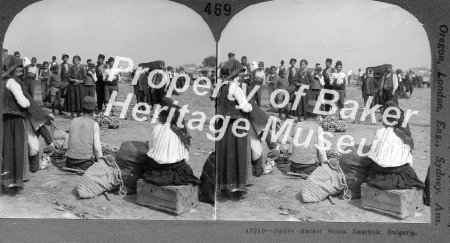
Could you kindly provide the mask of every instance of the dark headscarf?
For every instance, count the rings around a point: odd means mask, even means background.
[[[23,65],[23,60],[12,55],[7,55],[3,61],[2,72],[2,79],[7,77],[12,75],[10,74],[18,67],[24,66]]]
[[[387,108],[391,107],[395,107],[399,109],[401,113],[399,119],[397,119],[397,123],[393,126],[395,134],[402,140],[402,142],[409,145],[411,150],[415,149],[414,148],[414,144],[412,135],[409,126],[409,124],[406,124],[406,127],[402,127],[402,124],[404,120],[404,111],[401,109],[399,107],[396,103],[390,100],[386,102],[383,108],[384,112]],[[392,111],[388,113],[395,116],[395,111]]]
[[[229,60],[224,63],[223,64],[221,68],[221,74],[224,75],[224,78],[228,79],[232,79],[231,80],[238,76],[241,71],[245,71],[245,68],[239,61],[235,60]]]
[[[162,124],[166,123],[168,117],[171,109],[175,109],[172,119],[170,122],[170,127],[173,132],[178,136],[185,147],[189,150],[191,137],[186,127],[184,120],[183,119],[182,124],[185,126],[182,128],[177,125],[178,120],[180,116],[180,107],[176,105],[172,104],[175,102],[173,100],[167,97],[164,97],[161,102],[162,107],[169,107],[169,109],[168,110],[164,110],[159,113],[159,120]]]

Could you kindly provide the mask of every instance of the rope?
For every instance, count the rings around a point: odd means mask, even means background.
[[[122,174],[120,169],[118,165],[117,164],[116,160],[114,160],[114,165],[118,170],[118,179],[120,184],[119,187],[119,195],[121,196],[125,196],[126,194],[127,193],[123,190],[124,186],[124,183],[122,178]]]
[[[341,176],[342,176],[341,178],[341,182],[344,186],[343,193],[344,191],[343,198],[346,202],[347,201],[351,200],[351,195],[349,195],[348,190],[348,184],[347,186],[345,175],[343,171],[340,166],[338,166],[338,170]]]

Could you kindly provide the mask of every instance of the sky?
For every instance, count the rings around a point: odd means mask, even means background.
[[[248,57],[248,61],[264,61],[266,67],[273,65],[278,66],[283,58],[287,67],[290,57],[297,58],[297,67],[301,58],[309,61],[309,67],[314,67],[315,63],[320,63],[324,67],[326,58],[332,58],[334,63],[338,60],[342,61],[344,70],[351,70],[356,71],[361,68],[389,63],[400,69],[431,66],[431,55],[428,38],[422,24],[411,14],[398,6],[369,0],[322,0],[318,1],[296,0],[277,0],[250,6],[234,16],[223,32],[219,44],[219,60],[224,61],[228,52],[233,52],[239,60],[244,55]]]
[[[22,57],[37,57],[39,63],[46,60],[50,61],[54,54],[60,63],[63,52],[69,54],[71,60],[74,55],[80,55],[84,64],[88,58],[96,60],[99,53],[105,54],[106,58],[120,56],[131,58],[135,64],[161,59],[166,61],[166,65],[175,66],[194,63],[199,66],[205,57],[215,54],[216,49],[213,36],[207,25],[200,16],[190,9],[182,5],[164,0],[154,0],[150,1],[142,0],[79,0],[75,1],[55,0],[43,0],[43,1],[30,5],[15,17],[8,30],[5,37],[4,46],[11,54],[16,50],[21,52]]]

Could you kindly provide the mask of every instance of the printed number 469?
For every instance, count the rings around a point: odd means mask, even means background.
[[[213,14],[217,16],[221,16],[222,14],[222,9],[225,16],[230,16],[231,12],[231,5],[229,4],[224,4],[222,7],[222,4],[218,3],[214,5],[214,9],[211,3],[208,3],[205,8],[204,11],[205,12],[209,15]]]

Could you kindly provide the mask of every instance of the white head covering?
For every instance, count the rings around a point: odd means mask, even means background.
[[[251,71],[255,71],[253,70],[258,69],[258,63],[255,61],[252,62],[250,67]]]
[[[28,57],[24,57],[23,60],[23,66],[25,67],[31,64],[31,62],[29,58]]]

